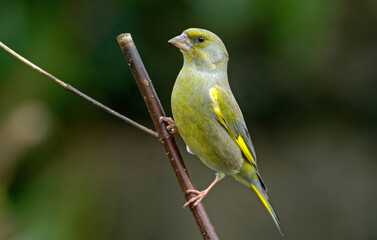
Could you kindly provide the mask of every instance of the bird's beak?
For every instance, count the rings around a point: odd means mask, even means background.
[[[170,43],[176,47],[184,51],[190,51],[193,45],[192,44],[186,33],[182,33],[182,34],[173,38],[168,41],[168,43]]]

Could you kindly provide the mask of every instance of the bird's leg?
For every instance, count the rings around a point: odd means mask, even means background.
[[[215,185],[217,183],[223,178],[226,176],[223,174],[216,174],[216,178],[215,179],[205,190],[201,191],[196,190],[192,189],[186,191],[186,194],[192,193],[196,194],[196,196],[192,198],[184,204],[184,207],[187,207],[192,204],[192,207],[194,207],[198,205],[208,193]]]
[[[179,132],[178,128],[177,128],[175,123],[173,119],[169,117],[160,117],[159,119],[160,125],[163,121],[164,122],[168,123],[167,129],[171,134],[175,134],[175,133]]]

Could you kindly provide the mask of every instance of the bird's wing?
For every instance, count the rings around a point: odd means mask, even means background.
[[[254,148],[248,131],[243,119],[241,111],[234,98],[232,94],[225,91],[218,84],[213,87],[209,89],[211,90],[209,91],[213,109],[219,121],[224,127],[235,142],[237,143],[248,162],[254,166],[258,171],[256,160],[256,156]]]

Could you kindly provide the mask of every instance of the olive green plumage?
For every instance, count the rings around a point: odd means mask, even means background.
[[[258,172],[255,153],[243,116],[230,88],[227,75],[228,53],[221,39],[213,33],[203,29],[190,28],[184,31],[181,35],[168,41],[181,50],[184,58],[184,64],[178,76],[173,89],[171,101],[174,120],[180,134],[192,153],[198,156],[205,165],[217,172],[220,179],[227,175],[231,175],[238,181],[255,191],[270,214],[279,230],[279,221],[277,216],[268,200],[265,187]]]

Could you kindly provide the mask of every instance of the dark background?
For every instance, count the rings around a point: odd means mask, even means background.
[[[377,176],[377,2],[370,0],[307,0],[264,0],[121,1],[117,0],[37,1],[0,1],[0,40],[39,66],[117,111],[152,128],[148,113],[116,40],[121,32],[131,33],[166,111],[170,116],[170,94],[176,77],[182,65],[182,55],[166,41],[190,27],[201,27],[215,32],[225,43],[230,54],[229,71],[230,84],[243,112],[252,136],[258,157],[261,173],[269,189],[269,194],[281,220],[285,239],[377,239]],[[182,207],[185,201],[164,152],[158,140],[126,124],[79,98],[0,50],[0,239],[34,240],[131,239],[202,239],[190,212]],[[232,179],[227,177],[211,191],[204,201],[214,225],[221,239],[281,239],[272,221],[255,194]],[[195,157],[186,153],[181,139],[177,136],[186,164],[198,188],[203,189],[213,180],[214,174]]]

